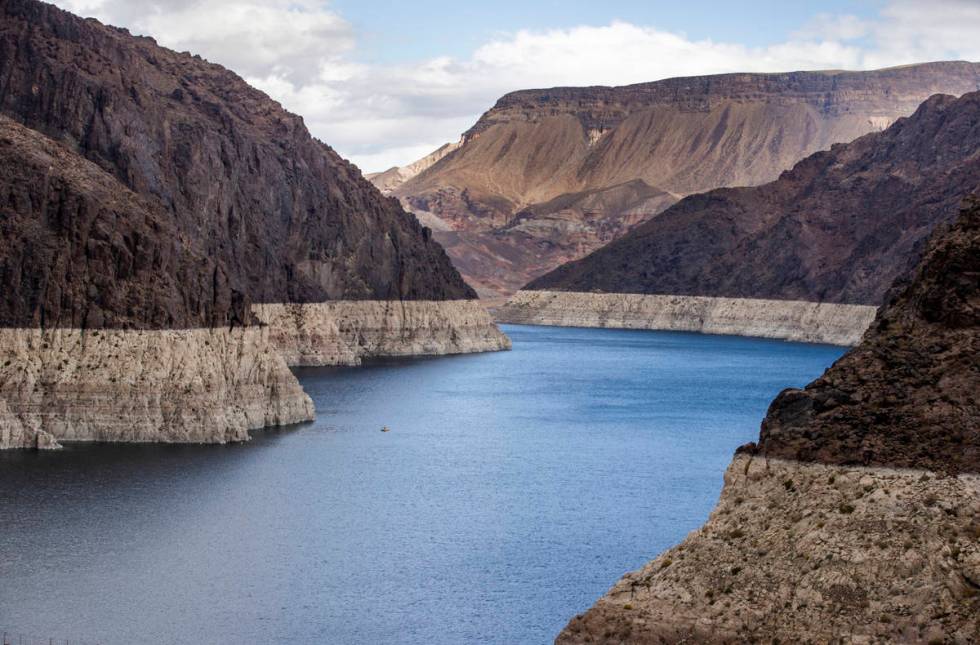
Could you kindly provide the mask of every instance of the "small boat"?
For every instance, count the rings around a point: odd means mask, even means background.
[[[383,426],[381,429],[381,432],[389,432],[390,430],[391,429],[387,426]]]

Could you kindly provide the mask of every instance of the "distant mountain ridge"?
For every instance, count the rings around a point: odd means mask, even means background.
[[[924,102],[912,116],[899,120],[888,129],[810,156],[769,184],[748,188],[724,188],[686,198],[621,239],[580,260],[565,265],[527,285],[528,290],[625,293],[750,298],[879,305],[891,283],[919,258],[925,241],[935,227],[953,220],[963,199],[980,188],[980,91],[958,97],[937,95]]]
[[[451,230],[434,232],[464,276],[483,296],[506,294],[562,263],[584,255],[622,235],[642,221],[653,218],[681,196],[725,186],[760,184],[771,180],[809,154],[886,127],[897,118],[911,114],[922,101],[937,92],[958,95],[980,89],[980,64],[965,62],[940,62],[863,72],[830,71],[777,74],[734,74],[672,79],[623,87],[560,88],[518,91],[504,96],[465,133],[461,145],[425,170],[390,190],[414,211],[434,215]]]

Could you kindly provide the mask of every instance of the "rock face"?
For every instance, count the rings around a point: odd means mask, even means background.
[[[628,574],[588,612],[573,619],[557,639],[559,643],[610,642],[635,643],[690,642],[921,642],[972,643],[980,640],[980,429],[978,342],[980,338],[980,204],[966,210],[952,229],[937,237],[909,284],[899,285],[862,342],[804,391],[788,390],[775,399],[762,426],[759,444],[742,447],[726,473],[721,499],[706,525],[639,571]]]
[[[313,407],[271,340],[282,338],[282,330],[264,327],[253,313],[253,305],[389,300],[434,303],[426,329],[451,330],[452,304],[474,296],[426,229],[362,178],[359,171],[309,135],[302,122],[228,70],[188,54],[178,54],[127,33],[32,0],[8,0],[0,5],[0,279],[6,288],[0,300],[0,447],[37,447],[57,440],[221,442],[246,439],[248,429],[311,420]],[[485,328],[461,327],[445,344],[469,351],[498,348],[506,342],[488,319]],[[404,339],[413,329],[385,328]]]
[[[231,286],[224,265],[205,254],[198,239],[178,230],[169,214],[152,200],[140,197],[95,164],[41,134],[0,115],[0,210],[0,281],[5,287],[0,297],[0,328],[125,328],[158,329],[244,325],[252,320],[245,295]]]
[[[948,96],[932,96],[909,118],[900,120],[888,129],[810,156],[772,183],[752,188],[721,189],[689,197],[617,242],[528,284],[529,289],[763,298],[880,305],[889,286],[916,263],[925,240],[935,226],[952,221],[963,199],[980,185],[980,93],[975,92],[958,99]]]
[[[891,302],[882,310],[865,341],[803,390],[785,390],[773,403],[763,423],[757,452],[766,456],[847,465],[883,465],[906,468],[924,468],[941,472],[980,472],[980,236],[980,201],[974,201],[972,206],[929,252],[908,286],[898,289]]]
[[[175,229],[169,216],[156,204],[135,194],[99,167],[35,131],[0,116],[0,209],[0,281],[6,288],[0,300],[0,448],[56,448],[59,440],[105,441],[225,442],[247,440],[249,430],[313,419],[313,405],[270,342],[268,330],[253,325],[246,296],[229,286],[223,264],[201,254],[195,240]]]
[[[248,440],[248,430],[312,420],[314,407],[269,339],[269,330],[258,327],[230,329],[141,330],[1,329],[0,339],[0,399],[9,407],[7,420],[12,438],[0,447],[33,447],[49,436],[61,441],[101,441],[219,443]],[[9,431],[0,426],[0,435]]]
[[[254,313],[273,330],[272,342],[290,365],[305,366],[328,365],[357,365],[368,358],[456,354],[510,349],[510,340],[496,328],[488,312],[477,300],[452,301],[341,301],[316,304],[280,304],[258,305]]]
[[[516,92],[503,97],[464,136],[462,145],[426,170],[391,190],[415,211],[435,215],[453,230],[435,233],[466,278],[483,295],[510,294],[531,279],[560,264],[582,256],[652,218],[682,196],[726,186],[753,185],[769,181],[807,155],[886,127],[897,118],[911,114],[921,102],[937,92],[958,95],[980,89],[980,64],[949,61],[866,72],[802,72],[786,74],[735,74],[673,79],[625,87],[557,88]]]
[[[60,142],[98,165],[136,193],[157,202],[171,214],[177,228],[197,238],[206,256],[223,261],[231,284],[240,288],[255,302],[317,302],[339,299],[452,299],[473,297],[437,243],[391,199],[383,198],[354,167],[308,133],[303,121],[226,69],[195,56],[173,52],[146,38],[75,16],[35,0],[5,0],[0,10],[0,112]]]
[[[870,306],[795,301],[627,294],[577,293],[542,291],[520,291],[495,313],[498,319],[517,324],[577,327],[594,327],[682,331],[716,334],[749,336],[838,345],[856,345],[875,317],[877,308]]]
[[[721,498],[705,525],[638,571],[627,574],[588,612],[569,621],[556,643],[749,643],[753,642],[826,643],[834,642],[973,643],[980,637],[978,579],[980,560],[980,477],[941,478],[922,471],[828,466],[738,455],[727,470]]]

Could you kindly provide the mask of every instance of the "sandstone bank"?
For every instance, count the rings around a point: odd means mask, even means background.
[[[502,323],[576,327],[595,327],[696,332],[714,334],[749,336],[838,345],[856,345],[875,317],[876,307],[859,305],[737,298],[606,293],[585,293],[550,291],[519,291],[504,305],[496,310],[495,318]]]
[[[271,340],[290,366],[340,365],[356,365],[366,358],[457,354],[510,349],[510,341],[496,326],[485,308],[476,300],[452,301],[336,301],[313,304],[275,304],[257,305],[254,310],[258,318],[269,326]]]

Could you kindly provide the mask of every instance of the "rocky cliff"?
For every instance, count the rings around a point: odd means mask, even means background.
[[[224,442],[246,440],[248,430],[312,420],[314,407],[269,339],[269,331],[255,325],[247,297],[229,286],[226,267],[199,251],[198,241],[178,231],[165,211],[152,201],[141,198],[99,167],[39,133],[0,116],[0,282],[6,286],[0,301],[0,448],[57,447],[59,440]]]
[[[161,48],[150,38],[131,36],[125,31],[84,20],[36,0],[6,0],[0,7],[0,112],[60,142],[101,167],[134,192],[157,202],[171,214],[179,230],[194,234],[206,255],[224,262],[231,281],[256,302],[317,302],[340,299],[455,299],[473,297],[437,243],[391,199],[384,198],[352,166],[324,144],[311,137],[302,120],[225,68],[194,56]]]
[[[849,346],[857,344],[875,317],[877,308],[872,306],[781,300],[628,294],[586,293],[544,291],[518,291],[497,313],[498,318],[517,324],[575,327],[591,327],[678,331],[728,335],[737,335]]]
[[[807,155],[886,127],[896,119],[911,114],[922,101],[935,93],[960,94],[980,89],[980,65],[948,61],[865,72],[801,72],[785,74],[735,74],[673,79],[625,87],[558,88],[515,92],[504,97],[464,135],[463,145],[392,191],[418,213],[436,216],[453,230],[435,233],[466,278],[484,295],[511,293],[533,278],[566,261],[581,257],[655,216],[680,197],[724,186],[752,185],[770,181]]]
[[[625,575],[593,608],[572,620],[558,638],[558,643],[769,642],[850,642],[969,643],[980,641],[980,414],[980,378],[980,205],[973,203],[950,229],[937,236],[909,283],[898,285],[862,342],[804,390],[786,390],[774,401],[762,425],[759,443],[742,447],[727,472],[720,501],[705,525],[639,571]]]
[[[0,277],[8,288],[0,297],[0,391],[6,444],[32,445],[52,439],[93,440],[227,441],[244,439],[249,428],[311,419],[313,408],[278,352],[283,330],[265,329],[253,312],[254,306],[280,304],[315,308],[325,302],[417,301],[427,303],[431,329],[447,332],[444,344],[467,352],[501,348],[507,341],[487,317],[483,326],[452,327],[459,301],[474,296],[428,231],[362,178],[359,171],[309,135],[302,121],[222,67],[159,47],[154,41],[75,16],[36,0],[7,0],[0,4],[0,205]],[[416,330],[391,326],[390,352]]]

